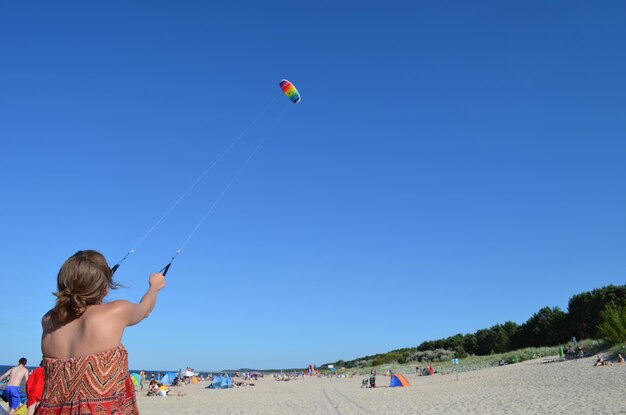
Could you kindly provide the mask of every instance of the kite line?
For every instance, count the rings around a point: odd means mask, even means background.
[[[209,167],[202,172],[197,178],[165,212],[145,233],[125,255],[122,259],[115,264],[111,269],[113,274],[119,267],[144,241],[165,219],[178,205],[222,159],[247,133],[272,106],[279,96],[280,95],[276,95],[265,108],[230,144],[213,162]]]
[[[205,221],[220,201],[240,175],[241,173],[263,145],[273,130],[278,124],[290,107],[285,107],[279,116],[268,130],[248,157],[240,167],[219,195],[205,213],[177,250],[175,254],[167,265],[161,270],[164,276],[166,275],[172,263]]]
[[[114,265],[111,269],[113,275],[120,266],[144,241],[163,221],[177,206],[221,160],[247,133],[271,107],[277,99],[279,95],[276,95],[265,108],[235,139],[214,161],[187,189],[165,212],[148,230],[126,254],[123,258]],[[240,167],[228,183],[187,237],[165,267],[160,272],[164,275],[166,275],[173,262],[180,253],[184,247],[194,235],[205,221],[245,168],[266,141],[269,136],[288,110],[287,106],[274,122],[248,157]],[[300,94],[290,82],[283,79],[280,83],[280,87],[285,95],[294,103],[300,102]]]

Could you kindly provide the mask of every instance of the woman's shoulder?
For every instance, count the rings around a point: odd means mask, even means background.
[[[53,308],[43,315],[43,316],[41,320],[41,324],[44,331],[45,332],[47,328],[51,327],[50,326],[53,310]]]
[[[124,314],[128,312],[132,307],[132,303],[126,300],[116,300],[111,302],[105,303],[99,306],[99,311],[100,311],[106,314]]]
[[[42,319],[42,323],[45,322],[49,321],[51,317],[53,310],[54,309],[51,309],[43,315]]]
[[[128,326],[127,322],[133,311],[133,304],[126,300],[117,300],[101,304],[89,306],[86,311],[83,317],[81,317],[86,324],[91,326],[104,324],[110,327],[113,325],[119,325],[120,327],[124,327]]]

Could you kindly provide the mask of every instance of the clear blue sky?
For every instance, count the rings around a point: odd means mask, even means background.
[[[571,294],[626,280],[626,5],[623,1],[487,2],[292,2],[57,1],[53,2],[3,2],[0,6],[0,118],[2,202],[0,250],[2,295],[0,363],[13,363],[22,355],[39,360],[40,318],[53,304],[57,270],[65,259],[79,249],[94,248],[114,264],[279,93],[278,82],[286,77],[296,84],[304,99],[296,107],[280,96],[264,117],[137,250],[115,275],[127,287],[109,296],[137,301],[147,286],[147,275],[165,264],[286,105],[293,106],[176,261],[151,317],[124,334],[132,368],[298,367],[381,352],[510,320],[521,323],[542,306],[566,306]]]

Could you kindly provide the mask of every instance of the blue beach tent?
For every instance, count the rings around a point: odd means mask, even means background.
[[[212,383],[206,388],[217,389],[221,389],[232,388],[233,386],[232,380],[228,377],[218,375],[214,377]]]
[[[160,380],[160,382],[166,385],[171,385],[177,376],[174,372],[167,372]]]

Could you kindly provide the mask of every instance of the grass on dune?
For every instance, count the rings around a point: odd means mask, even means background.
[[[559,358],[559,350],[562,346],[564,348],[568,345],[560,346],[529,348],[522,349],[505,353],[493,354],[486,356],[469,356],[460,360],[460,365],[453,365],[451,360],[439,361],[432,362],[434,369],[441,373],[466,372],[496,366],[502,361],[508,364],[546,357],[550,357]],[[385,373],[389,370],[400,373],[408,374],[412,374],[416,373],[416,367],[424,368],[429,362],[413,361],[405,364],[393,363],[385,364],[377,366],[372,366],[339,370],[338,373],[350,373],[358,375],[369,374],[373,367],[381,374]],[[602,340],[581,340],[576,346],[582,346],[586,355],[592,355],[601,353],[610,358],[614,358],[620,352],[623,356],[626,352],[626,343],[608,348],[607,342]]]

